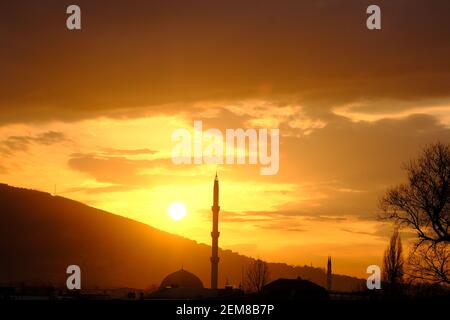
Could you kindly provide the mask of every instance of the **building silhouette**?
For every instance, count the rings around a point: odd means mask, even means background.
[[[331,256],[328,256],[327,267],[327,290],[331,291],[330,290],[332,289],[332,267]]]
[[[212,254],[210,259],[211,263],[211,289],[217,289],[218,285],[218,266],[219,262],[218,251],[218,241],[220,233],[218,226],[219,213],[220,209],[219,202],[219,183],[217,173],[216,173],[213,190],[213,206],[211,207],[212,211],[212,230],[211,234],[212,240]]]
[[[204,288],[202,282],[195,274],[183,269],[183,268],[166,276],[161,283],[160,288],[146,297],[149,299],[201,299],[239,299],[243,297],[245,293],[240,289],[235,289],[228,281],[224,288],[218,288],[218,265],[219,261],[218,250],[218,239],[220,234],[218,224],[219,213],[220,209],[219,202],[219,183],[217,173],[216,173],[213,190],[213,202],[212,211],[213,219],[211,236],[212,238],[212,253],[210,258],[211,264],[211,288]]]
[[[299,276],[297,279],[288,279],[280,278],[273,281],[267,284],[262,288],[261,297],[268,299],[272,301],[287,300],[328,300],[328,295],[326,290],[321,286],[310,281],[301,279]]]
[[[199,278],[194,274],[182,268],[181,269],[166,276],[161,283],[160,289],[167,288],[203,288],[203,284]]]

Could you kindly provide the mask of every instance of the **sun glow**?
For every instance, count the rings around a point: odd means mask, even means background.
[[[173,203],[169,206],[168,211],[169,215],[173,220],[178,221],[182,219],[186,216],[187,212],[185,207],[184,204],[180,203]]]

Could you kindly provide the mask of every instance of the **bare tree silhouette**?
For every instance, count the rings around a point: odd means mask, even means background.
[[[415,231],[417,235],[417,241],[414,249],[408,260],[411,276],[416,279],[431,280],[435,282],[448,283],[449,251],[448,246],[450,242],[449,228],[450,222],[450,145],[438,142],[424,148],[417,159],[411,161],[404,166],[408,176],[408,182],[388,190],[380,202],[380,207],[383,211],[382,218],[393,221],[400,226],[405,226]]]
[[[389,245],[386,250],[384,254],[383,265],[383,277],[388,289],[391,293],[399,291],[400,286],[403,282],[404,268],[403,252],[401,240],[400,236],[397,229],[395,229],[391,237]]]
[[[450,221],[450,146],[439,142],[429,146],[423,150],[418,159],[412,160],[405,166],[408,176],[408,183],[400,185],[389,190],[381,201],[381,207],[384,211],[384,217],[409,227],[413,228],[416,232],[420,241],[428,241],[433,243],[446,242],[450,241],[449,229]]]
[[[408,275],[413,279],[417,279],[439,284],[450,284],[450,250],[447,244],[443,243],[432,245],[423,245],[415,248],[408,258]]]
[[[269,270],[268,266],[266,262],[259,259],[253,261],[250,265],[246,271],[244,282],[244,287],[246,291],[253,292],[261,292],[263,287],[268,283],[269,277]]]

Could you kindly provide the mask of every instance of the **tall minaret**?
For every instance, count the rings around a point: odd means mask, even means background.
[[[329,292],[332,288],[332,267],[331,256],[328,256],[327,269],[327,290],[329,290]]]
[[[218,285],[218,265],[219,261],[218,252],[218,240],[220,233],[218,230],[218,219],[220,207],[219,204],[219,183],[217,173],[216,174],[214,182],[213,201],[212,211],[213,219],[213,223],[211,235],[212,239],[212,254],[210,259],[211,263],[211,289],[217,289]]]

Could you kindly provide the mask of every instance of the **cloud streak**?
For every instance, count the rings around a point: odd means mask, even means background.
[[[23,152],[28,150],[31,144],[45,145],[49,146],[55,144],[68,140],[62,132],[51,131],[47,131],[33,136],[10,136],[5,139],[0,141],[0,153],[7,155],[11,155],[16,152]]]

